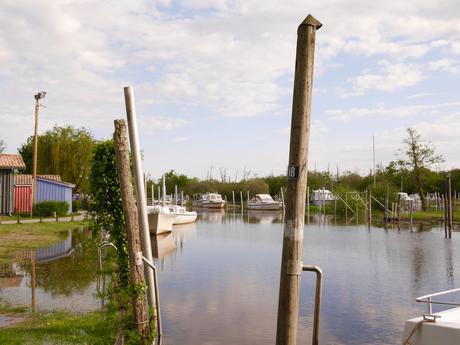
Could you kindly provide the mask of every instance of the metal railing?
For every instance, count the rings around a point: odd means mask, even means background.
[[[432,307],[433,304],[438,305],[459,306],[460,306],[460,303],[441,301],[436,301],[432,300],[432,297],[441,296],[460,291],[460,287],[455,289],[447,290],[439,292],[426,295],[416,298],[416,302],[422,303],[426,303],[428,307],[428,315],[432,315],[433,314]]]
[[[316,273],[316,285],[315,294],[314,317],[313,324],[312,341],[312,345],[318,345],[319,332],[320,312],[321,299],[322,289],[322,282],[323,274],[321,269],[317,266],[302,265],[302,271],[310,271]]]

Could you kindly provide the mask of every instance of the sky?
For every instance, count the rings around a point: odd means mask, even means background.
[[[154,178],[171,169],[190,176],[220,178],[222,172],[233,180],[242,178],[244,172],[251,177],[286,173],[288,156],[297,27],[310,13],[324,25],[317,31],[312,103],[309,166],[310,170],[351,171],[367,174],[372,168],[372,141],[375,136],[376,162],[385,165],[397,159],[407,127],[413,127],[443,155],[446,161],[436,168],[447,169],[460,166],[460,155],[456,154],[460,141],[460,2],[453,0],[321,1],[273,0],[40,0],[0,0],[0,138],[8,144],[5,152],[14,153],[34,130],[34,94],[42,90],[47,91],[40,113],[39,132],[43,133],[55,125],[85,127],[98,139],[111,138],[114,129],[113,120],[126,117],[122,87],[130,85],[134,88],[141,146],[144,154],[144,170]]]

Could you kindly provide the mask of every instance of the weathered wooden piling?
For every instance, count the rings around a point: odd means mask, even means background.
[[[241,190],[240,192],[240,199],[241,207],[241,211],[243,211],[243,206],[244,208],[243,203],[243,194]]]
[[[134,287],[138,287],[145,284],[144,273],[144,268],[142,256],[139,226],[138,212],[132,184],[127,134],[126,126],[126,122],[122,120],[115,120],[114,144],[116,156],[117,170],[120,183],[123,210],[126,226],[128,245],[128,251],[130,266],[130,274],[131,282]],[[146,300],[133,293],[132,298],[133,314],[136,327],[143,339],[149,338],[149,327]]]
[[[372,222],[372,198],[371,189],[368,190],[367,201],[367,218],[369,227],[371,226]]]
[[[450,172],[447,176],[447,199],[446,197],[447,205],[447,217],[448,237],[451,238],[452,236],[453,220],[452,199],[452,189],[451,180],[451,176]]]
[[[321,27],[321,23],[310,15],[299,25],[297,33],[297,49],[291,126],[288,177],[288,197],[286,205],[286,217],[284,228],[279,297],[276,341],[276,345],[296,345],[300,282],[302,271],[302,247],[303,239],[307,182],[307,162],[312,90],[314,55],[316,30]]]

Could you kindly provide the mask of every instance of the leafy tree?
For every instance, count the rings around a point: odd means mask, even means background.
[[[76,128],[71,126],[63,127],[55,126],[53,129],[46,132],[38,137],[37,172],[40,174],[59,174],[64,181],[75,183],[77,192],[87,193],[88,189],[88,177],[90,170],[91,153],[95,140],[89,131],[84,128]],[[26,173],[32,173],[33,155],[33,136],[29,136],[26,141],[18,150],[22,156],[26,164]]]
[[[0,139],[0,153],[1,153],[5,150],[6,146],[6,145],[3,139]]]
[[[407,128],[407,136],[403,141],[405,147],[402,151],[406,158],[398,161],[399,165],[403,168],[405,168],[412,172],[414,176],[415,187],[421,199],[423,210],[426,210],[426,198],[424,192],[424,187],[425,179],[429,170],[429,168],[435,164],[445,162],[442,156],[435,153],[434,149],[430,143],[425,143],[422,139],[420,134],[414,128]]]

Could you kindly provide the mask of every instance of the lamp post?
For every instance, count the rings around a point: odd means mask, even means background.
[[[35,121],[34,138],[34,142],[33,165],[32,187],[31,210],[31,217],[33,212],[33,207],[35,203],[36,195],[36,178],[37,162],[38,140],[38,114],[40,106],[40,99],[43,99],[47,93],[45,91],[41,91],[34,95],[35,102]]]

